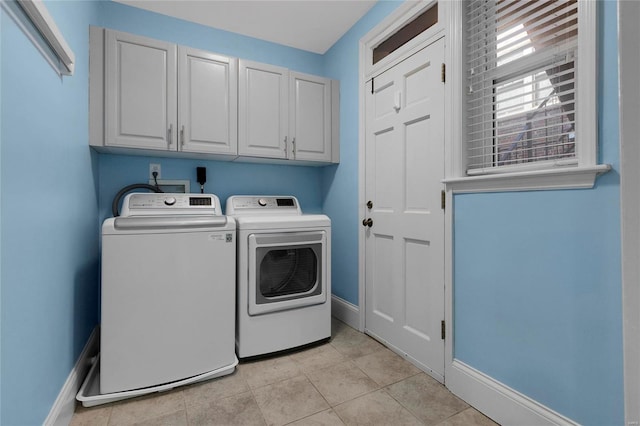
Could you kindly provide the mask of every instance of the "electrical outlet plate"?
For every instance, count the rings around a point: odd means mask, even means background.
[[[149,179],[152,180],[154,179],[153,173],[156,172],[158,173],[156,178],[159,179],[161,178],[161,165],[157,163],[150,163],[149,166]]]

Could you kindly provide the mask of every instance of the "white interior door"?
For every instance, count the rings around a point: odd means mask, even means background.
[[[372,226],[365,225],[365,331],[406,355],[415,363],[442,381],[444,376],[444,341],[441,335],[441,326],[444,319],[444,213],[441,204],[442,179],[444,175],[444,85],[441,80],[441,65],[444,59],[444,40],[440,39],[368,82],[366,105],[365,188],[366,201],[371,201],[365,220],[371,219]]]

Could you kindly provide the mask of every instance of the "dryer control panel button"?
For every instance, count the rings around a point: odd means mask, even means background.
[[[258,204],[263,207],[267,205],[267,200],[263,198],[261,198],[258,200]]]

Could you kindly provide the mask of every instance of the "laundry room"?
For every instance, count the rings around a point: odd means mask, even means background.
[[[326,51],[317,53],[195,23],[112,1],[43,1],[76,58],[72,75],[59,75],[45,59],[6,8],[0,9],[0,328],[0,425],[68,424],[73,414],[60,396],[74,395],[85,377],[76,377],[79,358],[100,325],[101,226],[112,215],[112,203],[119,190],[134,183],[152,184],[151,165],[159,166],[158,180],[181,186],[187,181],[191,195],[216,194],[224,211],[226,199],[237,194],[294,197],[304,215],[326,215],[330,220],[330,295],[334,329],[350,339],[347,346],[365,337],[371,346],[382,342],[407,360],[407,377],[427,377],[458,398],[448,418],[473,407],[499,423],[524,424],[524,419],[597,425],[634,422],[633,412],[625,414],[625,353],[622,262],[618,58],[618,1],[597,1],[597,44],[594,126],[597,142],[589,172],[595,172],[590,186],[546,186],[543,190],[463,187],[454,156],[465,155],[448,147],[443,162],[449,182],[440,180],[433,199],[443,216],[443,292],[436,322],[438,343],[442,326],[441,369],[429,369],[370,327],[365,277],[374,263],[365,258],[366,239],[386,222],[373,215],[380,204],[375,200],[368,208],[365,188],[364,117],[365,94],[381,89],[374,78],[366,78],[360,69],[366,42],[381,24],[389,25],[413,4],[431,7],[438,2],[377,1]],[[338,108],[328,114],[337,126],[329,130],[338,152],[321,161],[295,161],[212,154],[155,155],[151,149],[138,153],[119,148],[96,149],[91,136],[97,125],[91,114],[90,27],[126,34],[227,57],[321,78],[337,83]],[[394,397],[399,380],[375,382],[376,367],[353,362],[372,384],[363,394],[397,404],[417,425],[430,423]],[[420,274],[431,275],[425,254],[431,245],[411,233],[406,250]],[[454,143],[449,86],[456,70],[441,68],[445,76],[443,140]],[[349,424],[350,413],[334,408],[341,404],[326,398],[315,408],[308,406],[313,413],[326,412],[328,424]],[[429,295],[407,298],[407,322],[422,318]],[[373,270],[391,283],[404,273],[399,269]],[[404,192],[409,199],[431,199],[426,187]],[[178,143],[182,129],[176,122],[165,136]],[[440,1],[440,35],[453,35],[444,25],[444,1]],[[293,155],[294,140],[284,139],[286,155]],[[395,106],[406,99],[390,94],[388,101]],[[197,168],[206,168],[206,181],[200,183]],[[432,332],[403,327],[422,337]],[[422,169],[424,164],[416,161],[405,170]],[[267,419],[266,423],[283,424],[287,422]],[[420,202],[404,210],[423,208]],[[526,406],[525,412],[510,409]]]

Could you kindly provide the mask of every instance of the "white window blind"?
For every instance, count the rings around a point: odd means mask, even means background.
[[[575,104],[578,100],[576,91],[578,51],[578,0],[474,0],[467,3],[465,12],[466,30],[467,93],[466,104],[467,175],[471,175],[573,164],[577,164],[576,145],[580,142],[576,130]]]

